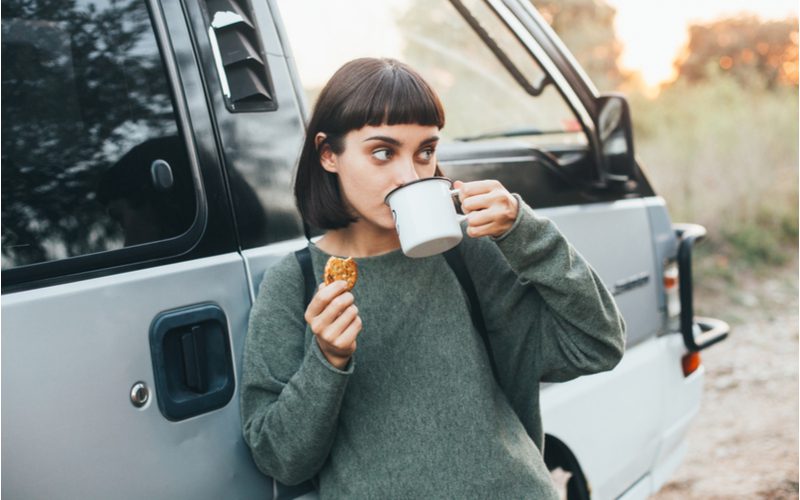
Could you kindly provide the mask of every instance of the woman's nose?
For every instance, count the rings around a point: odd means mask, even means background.
[[[412,160],[405,160],[407,161],[398,162],[395,174],[395,180],[399,186],[410,182],[419,179],[419,176]]]

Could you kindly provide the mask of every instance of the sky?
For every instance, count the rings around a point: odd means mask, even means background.
[[[617,10],[616,23],[617,36],[624,46],[620,63],[624,68],[639,72],[645,84],[653,86],[673,78],[673,62],[688,41],[688,26],[694,22],[705,22],[744,13],[754,14],[763,19],[782,19],[786,17],[798,15],[798,4],[796,0],[673,0],[669,1],[643,0],[605,0]]]

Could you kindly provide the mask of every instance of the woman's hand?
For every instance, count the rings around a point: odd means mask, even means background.
[[[517,199],[497,180],[484,180],[483,181],[465,182],[455,181],[454,188],[459,190],[462,209],[468,220],[467,234],[471,237],[476,238],[484,236],[498,237],[504,234],[512,227],[518,214],[519,206]]]
[[[362,321],[358,314],[358,310],[354,303],[354,297],[352,293],[346,291],[346,281],[336,281],[328,285],[321,284],[317,292],[309,304],[304,317],[315,336],[321,351],[331,365],[341,370],[345,368],[356,348],[356,339],[362,328]]]

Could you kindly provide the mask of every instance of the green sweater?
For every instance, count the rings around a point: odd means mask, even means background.
[[[399,250],[373,257],[357,258],[359,279],[353,292],[363,323],[356,352],[344,372],[327,363],[304,319],[304,279],[294,255],[290,254],[266,272],[251,314],[244,355],[241,400],[244,437],[260,470],[286,484],[295,484],[318,475],[320,498],[436,498],[558,498],[542,457],[543,433],[539,404],[539,382],[566,380],[614,368],[624,351],[624,324],[613,299],[595,272],[567,241],[554,224],[522,203],[515,225],[499,239],[465,237],[460,248],[476,287],[498,367],[502,390],[495,382],[482,340],[472,324],[466,295],[442,255],[410,260]],[[316,276],[320,276],[329,256],[311,243],[311,254]]]

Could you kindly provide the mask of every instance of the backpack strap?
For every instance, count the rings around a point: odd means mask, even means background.
[[[288,500],[304,498],[308,494],[313,494],[308,498],[317,498],[316,493],[311,493],[318,490],[319,483],[319,479],[316,474],[312,479],[308,480],[296,485],[284,485],[273,478],[274,487],[273,496],[276,500]],[[307,246],[294,253],[303,273],[304,281],[304,293],[305,307],[307,307],[314,295],[316,287],[316,282],[309,248]]]
[[[493,351],[488,337],[488,333],[474,284],[469,273],[458,245],[443,254],[449,266],[456,276],[468,298],[471,317],[473,324],[480,334],[485,346],[494,378],[500,386],[500,381]]]
[[[295,256],[301,268],[304,277],[305,295],[304,294],[305,306],[307,307],[314,295],[316,287],[316,280],[314,274],[309,247],[307,246],[295,252]]]

